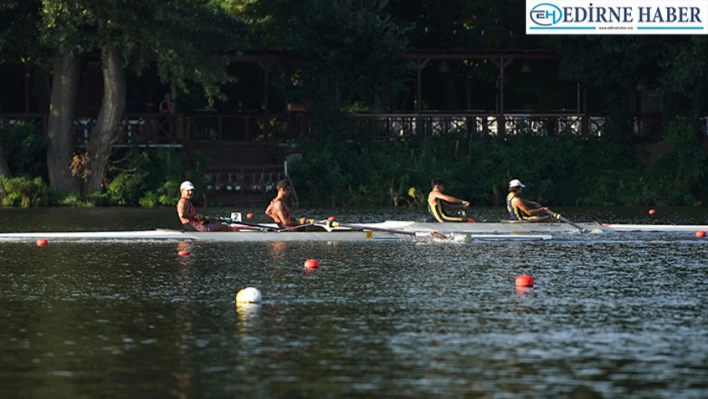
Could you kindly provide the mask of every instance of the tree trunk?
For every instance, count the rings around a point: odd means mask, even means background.
[[[48,172],[50,184],[57,194],[64,195],[79,192],[78,180],[72,176],[71,167],[73,152],[73,125],[80,69],[80,57],[75,54],[55,52],[53,62],[54,75],[47,133],[47,154]]]
[[[1,143],[0,144],[0,177],[11,177],[11,172],[8,165],[7,160],[4,153],[4,150]]]
[[[89,171],[87,191],[91,193],[100,191],[104,180],[105,171],[110,157],[112,147],[121,129],[121,124],[125,108],[126,86],[126,80],[122,57],[118,49],[105,43],[102,47],[102,68],[104,84],[104,93],[101,107],[96,124],[90,136],[88,145]]]

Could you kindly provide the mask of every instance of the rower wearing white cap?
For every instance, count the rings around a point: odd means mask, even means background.
[[[547,207],[543,207],[537,202],[522,199],[520,196],[525,186],[518,179],[514,179],[509,182],[509,193],[506,198],[507,209],[512,220],[522,220],[537,221],[547,219],[547,217],[536,216],[536,214],[545,212],[549,209]]]
[[[217,221],[213,220],[205,220],[204,216],[198,213],[191,201],[191,198],[195,191],[194,185],[189,181],[185,181],[181,183],[180,188],[181,197],[177,205],[177,210],[179,218],[186,230],[191,231],[207,232],[214,231],[239,231],[239,230]]]

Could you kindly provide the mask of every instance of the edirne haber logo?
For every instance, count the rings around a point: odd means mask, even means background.
[[[526,0],[526,34],[560,35],[619,34],[683,34],[708,34],[708,0],[601,0],[595,1],[561,0],[550,2],[535,0]]]

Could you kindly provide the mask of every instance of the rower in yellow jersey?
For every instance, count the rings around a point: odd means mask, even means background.
[[[538,213],[546,212],[549,208],[543,207],[538,202],[521,199],[520,196],[525,186],[518,179],[514,179],[509,182],[509,193],[506,198],[507,208],[511,220],[542,221],[550,220],[551,218],[547,216],[537,216]]]
[[[476,222],[476,220],[470,217],[462,216],[456,216],[449,213],[450,210],[457,208],[465,208],[469,206],[469,202],[464,200],[459,199],[443,193],[445,187],[443,181],[438,178],[434,178],[431,182],[432,189],[428,197],[428,211],[435,221],[443,223],[448,222]]]

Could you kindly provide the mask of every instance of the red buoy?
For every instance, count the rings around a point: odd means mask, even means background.
[[[304,264],[305,268],[319,268],[319,266],[320,266],[318,261],[314,259],[307,259]]]
[[[648,213],[650,214],[648,215],[654,215],[656,214],[656,210],[654,209],[650,209]]]
[[[246,217],[248,218],[246,219],[252,219],[254,215],[252,214],[254,213],[247,213]]]
[[[42,238],[43,239],[38,239],[36,243],[37,246],[42,247],[46,246],[48,243],[48,241],[47,240]]]
[[[336,220],[335,216],[331,216],[329,217],[328,218],[329,221],[334,221]]]
[[[695,234],[697,235],[695,236],[701,238],[706,237],[706,232],[702,230],[698,230]]]
[[[187,250],[180,250],[178,253],[179,256],[189,256],[190,254],[191,253]]]
[[[534,283],[534,279],[532,276],[526,275],[521,275],[516,278],[516,282],[515,282],[517,287],[533,287]]]

